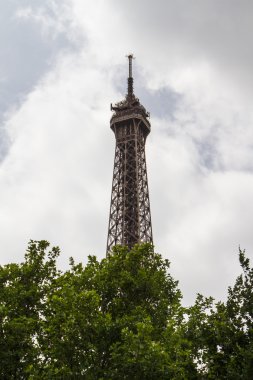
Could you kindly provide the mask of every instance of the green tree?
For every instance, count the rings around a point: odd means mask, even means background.
[[[10,264],[0,268],[0,319],[1,323],[0,328],[0,379],[27,379],[30,367],[36,363],[40,354],[40,350],[37,342],[40,332],[40,321],[44,311],[48,292],[57,274],[55,261],[59,253],[59,248],[54,248],[47,253],[49,245],[46,241],[35,242],[31,241],[25,256],[25,262],[20,264]]]
[[[49,249],[49,244],[43,241],[30,243],[26,254],[24,263],[8,265],[0,269],[1,299],[1,378],[26,379],[60,379],[64,378],[107,379],[117,378],[124,372],[124,378],[169,378],[176,372],[174,364],[176,353],[172,354],[173,348],[167,354],[168,337],[175,342],[180,339],[175,327],[182,312],[180,292],[176,283],[168,272],[169,262],[153,251],[153,247],[147,244],[136,246],[130,251],[126,248],[116,246],[109,257],[99,261],[94,257],[89,257],[87,265],[75,264],[72,259],[70,269],[63,274],[56,270],[56,259],[59,253],[58,248]],[[174,327],[168,335],[168,320]]]
[[[130,378],[166,378],[166,372],[164,368],[166,355],[164,355],[165,347],[160,341],[167,328],[168,320],[175,318],[179,312],[181,295],[178,289],[177,284],[168,273],[169,263],[153,251],[153,246],[145,244],[140,246],[136,246],[129,252],[128,248],[115,247],[110,256],[99,263],[95,257],[90,257],[86,266],[76,265],[71,261],[71,270],[58,277],[50,291],[43,326],[44,333],[40,340],[41,346],[46,348],[43,354],[39,372],[34,372],[42,378],[56,378],[62,376],[73,378],[81,375],[88,379],[97,379]],[[139,355],[135,356],[134,352],[139,339],[141,348]],[[123,358],[122,352],[129,356],[129,360]],[[134,367],[138,368],[138,373],[134,374]]]
[[[253,271],[244,253],[240,251],[239,259],[244,273],[238,277],[234,286],[228,290],[228,298],[226,303],[215,303],[213,299],[198,295],[195,304],[188,309],[181,306],[181,295],[177,283],[169,274],[169,262],[156,253],[150,244],[137,245],[130,250],[119,246],[115,247],[108,257],[99,261],[94,256],[90,256],[86,265],[76,264],[70,259],[70,269],[64,272],[57,271],[56,260],[59,253],[59,248],[49,249],[49,243],[45,241],[38,242],[30,241],[23,263],[6,265],[0,268],[0,379],[7,379],[145,379],[172,379],[176,380],[215,379],[244,379],[248,380],[253,378],[253,342],[252,338],[253,308]]]
[[[227,366],[228,378],[235,379],[249,380],[253,378],[253,268],[251,268],[249,259],[245,257],[245,252],[241,250],[239,252],[239,259],[243,272],[237,279],[234,286],[228,289],[228,298],[226,306],[227,317],[228,321],[227,322],[230,329],[230,340],[227,344],[228,351],[230,359]]]
[[[198,364],[199,372],[204,379],[208,379],[249,380],[253,379],[253,270],[250,266],[249,259],[245,257],[245,253],[239,250],[239,259],[243,272],[236,280],[234,287],[229,287],[228,292],[228,297],[226,303],[219,302],[215,304],[213,298],[205,298],[199,295],[194,306],[189,308],[188,333],[188,338],[192,342],[195,359]]]

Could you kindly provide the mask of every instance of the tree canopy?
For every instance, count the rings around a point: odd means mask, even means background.
[[[150,244],[136,245],[132,250],[119,246],[115,247],[108,257],[100,261],[94,256],[90,256],[86,265],[77,264],[70,258],[70,269],[64,272],[57,270],[56,261],[60,252],[58,247],[51,248],[47,241],[30,241],[24,260],[21,264],[10,264],[0,267],[0,379],[7,379],[188,379],[253,379],[253,270],[243,251],[238,252],[243,273],[237,279],[234,286],[229,288],[227,302],[216,302],[199,294],[194,305],[187,308],[182,306],[182,297],[177,283],[169,273],[169,262],[156,253]]]

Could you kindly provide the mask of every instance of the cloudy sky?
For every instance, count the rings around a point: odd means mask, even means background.
[[[146,148],[154,240],[157,252],[170,259],[172,274],[179,280],[186,304],[192,303],[197,292],[220,299],[224,299],[228,285],[232,285],[240,270],[238,262],[238,247],[245,249],[249,257],[253,258],[253,106],[253,53],[252,46],[253,24],[253,2],[249,0],[129,0],[125,1],[109,0],[43,0],[0,0],[0,248],[0,264],[21,261],[29,239],[45,239],[61,247],[60,268],[67,268],[69,256],[85,263],[89,254],[94,254],[101,258],[105,255],[114,153],[114,137],[109,127],[110,103],[122,100],[126,91],[127,63],[125,55],[131,52],[137,57],[134,62],[135,92],[151,115],[152,132],[148,138]]]

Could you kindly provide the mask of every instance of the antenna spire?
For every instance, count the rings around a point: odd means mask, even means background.
[[[130,98],[133,96],[133,84],[132,67],[132,61],[134,58],[133,54],[129,54],[127,57],[129,61],[129,69],[128,86],[128,90],[127,97]]]

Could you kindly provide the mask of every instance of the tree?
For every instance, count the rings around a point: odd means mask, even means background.
[[[228,298],[226,306],[227,318],[227,322],[230,328],[230,340],[227,345],[230,358],[227,367],[228,376],[232,379],[253,379],[253,268],[251,268],[249,259],[245,257],[245,252],[241,250],[239,252],[239,259],[243,272],[237,279],[234,286],[228,289]]]
[[[253,379],[253,270],[250,266],[249,259],[245,257],[245,252],[239,250],[239,259],[243,272],[236,280],[234,287],[229,287],[228,292],[228,297],[226,303],[219,302],[215,304],[213,298],[205,298],[199,295],[194,306],[189,309],[188,333],[189,340],[193,342],[195,359],[199,366],[199,371],[204,379],[249,380]]]
[[[89,257],[87,265],[75,264],[72,259],[70,270],[62,273],[56,270],[56,259],[60,251],[57,247],[49,251],[49,243],[43,242],[30,242],[25,258],[25,262],[20,264],[11,264],[1,268],[1,348],[1,369],[3,378],[36,379],[76,378],[82,376],[88,379],[117,378],[120,368],[125,370],[124,378],[133,378],[132,371],[138,370],[135,378],[166,378],[166,373],[172,373],[173,369],[167,370],[166,336],[168,329],[168,319],[175,324],[181,309],[180,301],[181,295],[177,285],[168,272],[169,262],[153,251],[153,247],[147,244],[136,246],[130,251],[123,247],[115,247],[110,256],[100,262],[94,257]],[[126,355],[122,366],[122,351]]]
[[[253,378],[253,342],[252,338],[253,308],[253,272],[244,252],[240,251],[239,258],[243,271],[232,288],[228,289],[228,298],[226,303],[215,303],[213,299],[198,295],[195,304],[189,308],[184,308],[181,304],[181,295],[177,283],[169,274],[169,262],[156,253],[150,244],[137,245],[130,250],[119,246],[115,247],[108,257],[99,261],[93,256],[89,256],[87,265],[77,264],[71,258],[69,271],[61,272],[56,269],[56,260],[59,254],[58,247],[50,249],[47,241],[36,242],[31,241],[22,264],[9,264],[0,268],[0,379],[7,379],[138,379],[172,379],[176,380],[215,379],[244,379],[248,380]]]
[[[48,292],[54,280],[58,273],[56,269],[55,262],[59,252],[59,248],[53,248],[50,252],[46,253],[50,244],[45,241],[35,242],[31,241],[25,256],[25,262],[20,264],[10,264],[0,268],[0,319],[1,323],[0,330],[0,378],[5,379],[24,379],[28,377],[29,367],[35,365],[38,359],[40,352],[37,342],[40,332],[40,325],[41,317],[44,312]]]
[[[177,284],[168,273],[169,263],[159,255],[154,253],[152,245],[146,244],[140,246],[136,246],[130,251],[126,248],[116,246],[110,256],[99,263],[95,257],[89,257],[88,263],[84,268],[81,264],[75,265],[72,260],[70,271],[58,277],[50,291],[43,326],[44,333],[40,341],[42,347],[46,347],[40,366],[40,370],[36,372],[42,378],[53,378],[59,376],[67,376],[71,379],[81,375],[88,379],[109,379],[118,378],[124,369],[124,378],[166,378],[163,369],[164,353],[165,347],[160,344],[160,339],[167,327],[168,319],[174,318],[180,308],[180,302],[181,294],[177,288]],[[135,356],[134,351],[137,345],[143,346],[144,341],[145,349],[140,348],[140,355]],[[138,367],[138,374],[134,377],[132,370]],[[129,360],[123,359],[122,352],[129,356]],[[142,365],[138,362],[142,355]],[[148,370],[153,366],[152,373]]]

